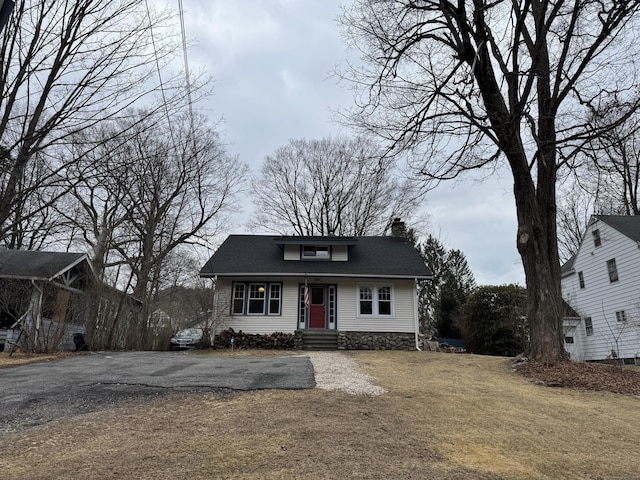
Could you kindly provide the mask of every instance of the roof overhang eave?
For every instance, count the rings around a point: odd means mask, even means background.
[[[297,273],[258,272],[247,272],[219,273],[200,272],[200,278],[229,277],[229,278],[248,277],[308,277],[331,278],[374,278],[395,279],[418,280],[432,280],[433,276],[409,274],[397,275],[399,274],[370,274],[364,273],[360,274],[342,273],[319,273],[315,272]]]
[[[57,277],[62,275],[74,267],[78,265],[84,261],[86,261],[89,269],[94,274],[88,255],[84,254],[73,262],[72,262],[56,273],[49,278],[48,281],[52,281]]]

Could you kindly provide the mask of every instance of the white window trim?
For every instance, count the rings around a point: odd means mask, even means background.
[[[235,317],[252,316],[261,316],[265,317],[270,316],[282,316],[283,298],[283,284],[280,282],[243,282],[234,282],[231,291],[231,304],[230,315]],[[252,284],[253,285],[264,286],[265,289],[263,301],[263,311],[258,313],[249,313],[250,293]],[[271,297],[270,299],[272,285],[280,285],[279,309],[278,313],[269,313]],[[237,285],[244,285],[243,310],[242,314],[234,312],[235,290]]]
[[[278,283],[269,283],[268,286],[268,297],[266,301],[266,315],[276,316],[281,315],[282,307],[282,284]],[[278,301],[278,312],[270,312],[271,302],[275,298],[272,298],[272,293],[277,285],[278,295],[277,299]]]
[[[232,298],[231,305],[231,315],[244,315],[246,310],[247,298],[248,293],[247,290],[247,285],[242,283],[234,283],[232,286],[232,295],[231,293]],[[236,300],[242,299],[242,312],[235,312],[235,304]],[[235,295],[238,285],[242,286],[242,297],[237,299]]]
[[[331,246],[327,245],[301,245],[300,256],[301,260],[319,261],[332,259],[332,251]],[[305,249],[313,249],[313,254],[305,255]]]
[[[356,289],[356,311],[357,317],[364,318],[395,318],[395,302],[394,285],[389,283],[358,283]],[[372,314],[362,314],[360,311],[360,287],[370,287],[372,290]],[[378,293],[380,288],[389,287],[390,289],[391,305],[391,314],[389,315],[379,313],[379,298]]]
[[[627,321],[626,313],[625,310],[620,310],[615,312],[616,320],[619,323],[626,323]]]
[[[617,259],[613,258],[606,261],[606,266],[610,283],[614,283],[619,282],[619,272],[617,266],[616,260]],[[615,276],[615,278],[611,277]]]
[[[586,317],[584,318],[585,328],[585,332],[586,336],[593,336],[594,332],[593,322],[591,317]]]
[[[267,283],[259,282],[251,282],[247,284],[246,293],[247,291],[246,300],[246,304],[245,309],[246,315],[253,316],[263,316],[267,315],[268,308],[267,303],[267,299],[269,290],[269,286]],[[249,311],[252,300],[258,300],[251,297],[251,286],[263,287],[264,289],[262,293],[262,312],[251,312]]]

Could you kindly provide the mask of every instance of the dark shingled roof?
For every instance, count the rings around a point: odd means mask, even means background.
[[[574,255],[564,264],[561,267],[561,276],[563,277],[573,273],[573,266],[575,262],[575,255]]]
[[[45,280],[49,281],[76,265],[87,258],[86,254],[76,253],[53,252],[6,250],[0,250],[0,278],[30,279],[39,280]]]
[[[640,216],[630,215],[632,216],[610,215],[594,215],[594,218],[602,221],[634,241],[639,242],[640,240]]]
[[[290,260],[285,261],[282,244],[291,243],[292,237],[282,237],[247,235],[231,235],[223,243],[201,270],[199,274],[203,277],[253,275],[299,275],[372,277],[398,277],[423,279],[432,277],[432,273],[411,243],[404,237],[325,237],[324,244],[344,244],[341,239],[348,238],[349,250],[348,261]],[[306,244],[307,237],[298,237],[297,244]],[[322,240],[317,237],[313,237],[313,244]]]

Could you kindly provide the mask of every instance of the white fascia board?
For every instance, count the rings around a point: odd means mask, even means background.
[[[243,273],[227,273],[209,274],[199,275],[203,278],[211,278],[215,276],[228,278],[237,277],[271,277],[275,278],[280,277],[307,277],[330,278],[369,278],[392,279],[397,279],[412,280],[416,279],[421,280],[432,280],[433,276],[398,275],[368,274],[346,274],[324,273],[315,273],[311,272],[303,273],[290,273],[247,272]]]

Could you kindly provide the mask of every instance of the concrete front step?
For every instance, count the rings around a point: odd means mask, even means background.
[[[337,331],[333,330],[317,329],[308,329],[302,331],[302,348],[305,350],[338,350],[338,343],[337,338],[338,336]]]

